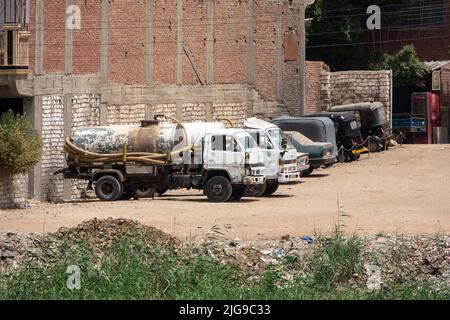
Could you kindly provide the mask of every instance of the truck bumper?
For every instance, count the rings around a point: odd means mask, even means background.
[[[301,171],[297,171],[299,172],[284,173],[280,173],[278,180],[279,183],[282,184],[292,183],[296,183],[301,181]],[[307,169],[305,169],[305,170],[309,169],[309,164]]]
[[[247,176],[243,178],[243,184],[246,185],[260,185],[266,183],[266,177],[264,176]]]
[[[317,169],[315,168],[320,168],[321,166],[325,166],[333,164],[336,162],[336,157],[334,156],[328,156],[330,157],[316,158],[310,159],[310,164],[312,168]]]

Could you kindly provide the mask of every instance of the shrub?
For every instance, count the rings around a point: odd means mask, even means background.
[[[42,141],[38,132],[32,128],[31,124],[27,121],[25,117],[21,115],[16,115],[10,110],[0,116],[0,172],[9,175],[25,173],[32,168],[32,166],[39,162],[42,151]]]

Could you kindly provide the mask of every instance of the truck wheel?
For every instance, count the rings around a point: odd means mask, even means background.
[[[304,177],[306,177],[312,174],[314,170],[315,169],[311,168],[307,170],[302,172],[301,175]]]
[[[264,193],[264,196],[269,196],[273,194],[277,191],[279,187],[279,183],[274,183],[272,184],[268,184]]]
[[[125,186],[124,191],[120,199],[121,200],[129,200],[133,198],[135,198],[136,201],[139,197],[137,194],[137,188],[135,187],[126,187]]]
[[[205,188],[205,193],[208,198],[210,202],[227,202],[231,198],[233,190],[232,191],[232,186],[229,180],[224,177],[220,176],[216,176],[207,181]]]
[[[152,197],[155,191],[153,188],[146,186],[140,186],[137,188],[136,195],[140,198],[148,198]]]
[[[116,201],[122,196],[123,192],[123,186],[121,182],[113,176],[106,175],[97,180],[95,184],[95,192],[98,198],[103,201]]]
[[[246,196],[251,197],[259,197],[263,196],[266,190],[267,184],[262,184],[258,185],[254,185],[248,186],[246,192]]]
[[[242,198],[246,193],[246,187],[242,186],[240,186],[233,190],[231,198],[231,200],[236,201],[240,201]]]
[[[156,189],[156,193],[160,194],[158,195],[161,196],[167,192],[168,190],[168,188],[166,187],[160,187]]]

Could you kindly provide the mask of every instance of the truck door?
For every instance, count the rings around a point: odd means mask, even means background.
[[[255,137],[254,137],[257,142],[259,147],[263,150],[264,158],[265,176],[271,176],[277,177],[279,172],[280,151],[274,141],[272,137],[267,133],[263,131],[257,131]]]
[[[245,164],[245,151],[237,141],[234,136],[218,134],[216,135],[210,135],[206,136],[204,154],[205,168],[209,170],[213,169],[230,171],[238,171],[239,175]]]

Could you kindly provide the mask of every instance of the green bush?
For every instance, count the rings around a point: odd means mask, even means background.
[[[10,110],[0,116],[0,172],[8,175],[12,175],[24,173],[31,169],[33,165],[40,161],[42,150],[42,140],[38,132],[32,128],[31,124],[27,121],[25,117],[21,115],[16,115]]]

